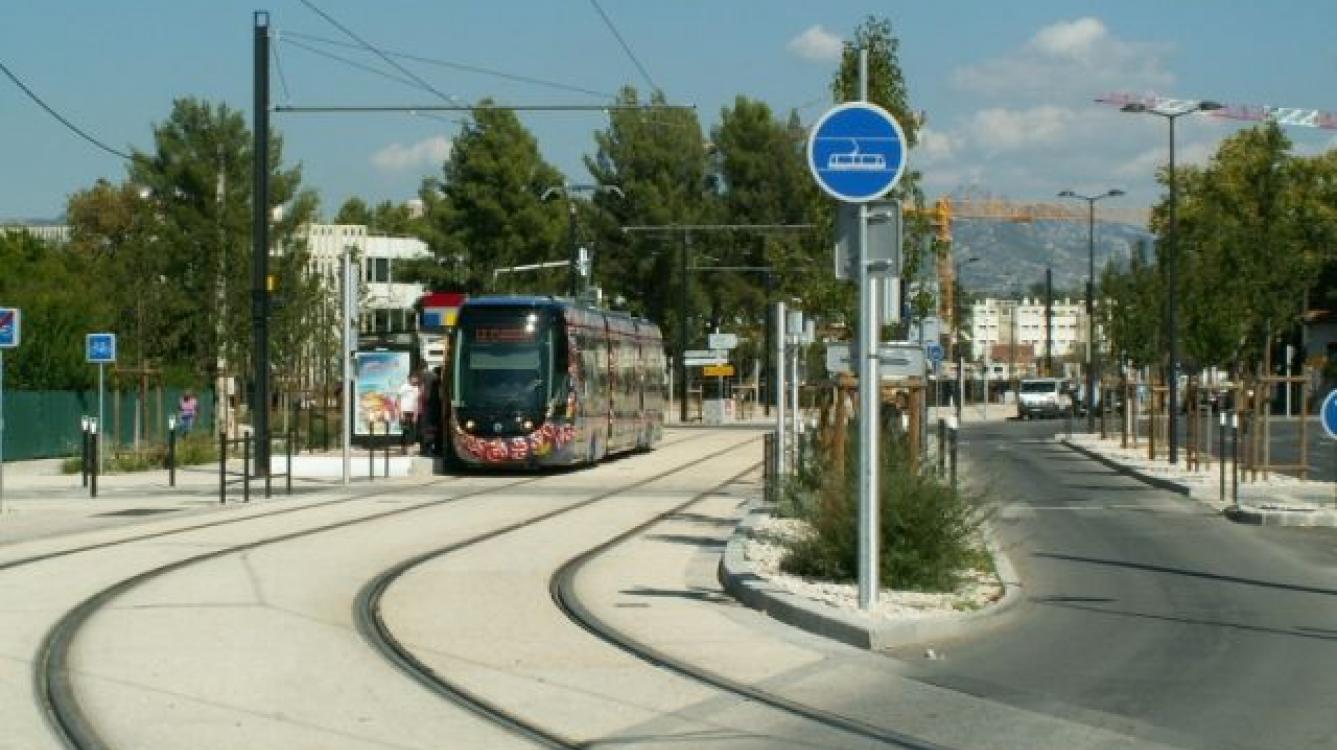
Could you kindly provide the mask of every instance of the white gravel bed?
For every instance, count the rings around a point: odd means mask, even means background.
[[[785,553],[783,541],[803,533],[807,526],[806,522],[795,519],[768,518],[755,525],[744,546],[744,556],[758,575],[777,588],[808,599],[821,602],[859,616],[866,615],[858,607],[857,585],[796,576],[780,571],[780,562]],[[905,591],[883,588],[878,598],[878,606],[866,616],[884,620],[897,620],[939,617],[980,609],[1000,600],[1005,592],[1002,584],[992,572],[973,570],[968,573],[966,582],[960,591],[946,594]]]
[[[1220,468],[1214,457],[1209,466],[1204,460],[1204,468],[1198,472],[1189,471],[1183,458],[1178,464],[1170,465],[1163,456],[1156,461],[1148,460],[1145,440],[1141,441],[1138,448],[1122,448],[1119,436],[1101,440],[1098,435],[1073,433],[1071,442],[1123,465],[1148,475],[1182,483],[1189,486],[1195,497],[1216,493],[1219,489]],[[1271,500],[1269,505],[1286,506],[1296,502],[1316,501],[1321,502],[1332,496],[1332,483],[1306,480],[1273,471],[1267,478],[1260,477],[1256,482],[1241,476],[1239,487],[1241,496],[1257,499],[1260,494]],[[1231,481],[1228,464],[1226,481],[1228,489]]]

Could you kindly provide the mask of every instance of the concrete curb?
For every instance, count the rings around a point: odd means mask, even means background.
[[[1192,494],[1189,486],[1175,481],[1153,476],[1132,468],[1064,439],[1059,439],[1058,442],[1075,451],[1122,474],[1132,477],[1154,487],[1187,496]]]
[[[1316,507],[1291,508],[1277,507],[1262,507],[1255,505],[1242,503],[1238,506],[1228,505],[1221,509],[1222,515],[1233,522],[1252,525],[1306,527],[1337,527],[1337,511]],[[1149,475],[1064,439],[1058,439],[1060,444],[1122,474],[1139,480],[1151,486],[1177,493],[1219,507],[1219,503],[1215,497],[1205,497],[1194,495],[1190,486],[1175,481]]]
[[[986,530],[986,543],[1004,589],[1004,596],[996,604],[971,612],[897,622],[872,620],[774,587],[745,560],[744,545],[755,526],[772,512],[764,503],[753,501],[728,541],[718,571],[719,579],[725,590],[747,606],[764,612],[781,622],[860,648],[877,650],[929,640],[949,639],[972,632],[1016,605],[1022,598],[1020,579],[1007,556],[996,543],[991,533]]]

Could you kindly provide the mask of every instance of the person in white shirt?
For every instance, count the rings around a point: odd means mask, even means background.
[[[401,386],[398,395],[398,403],[402,430],[407,442],[416,442],[417,417],[419,406],[420,393],[417,375],[411,375],[408,381]]]

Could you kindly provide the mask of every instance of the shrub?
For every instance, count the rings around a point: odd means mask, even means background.
[[[988,555],[977,547],[977,530],[984,519],[981,503],[936,478],[912,471],[904,435],[896,431],[883,433],[880,455],[881,468],[879,485],[880,577],[883,584],[904,590],[949,592],[958,589],[963,572],[987,564]],[[839,464],[818,453],[791,486],[787,499],[797,515],[809,523],[810,531],[791,542],[781,566],[785,572],[839,581],[855,581],[858,571],[858,473],[857,436],[851,433],[845,443],[844,470],[838,475],[828,467]]]

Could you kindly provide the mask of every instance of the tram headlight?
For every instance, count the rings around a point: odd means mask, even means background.
[[[523,430],[528,431],[533,430],[534,424],[531,420],[525,420],[523,423]]]
[[[476,423],[472,420],[466,420],[465,425],[465,429],[471,431],[475,429]]]

